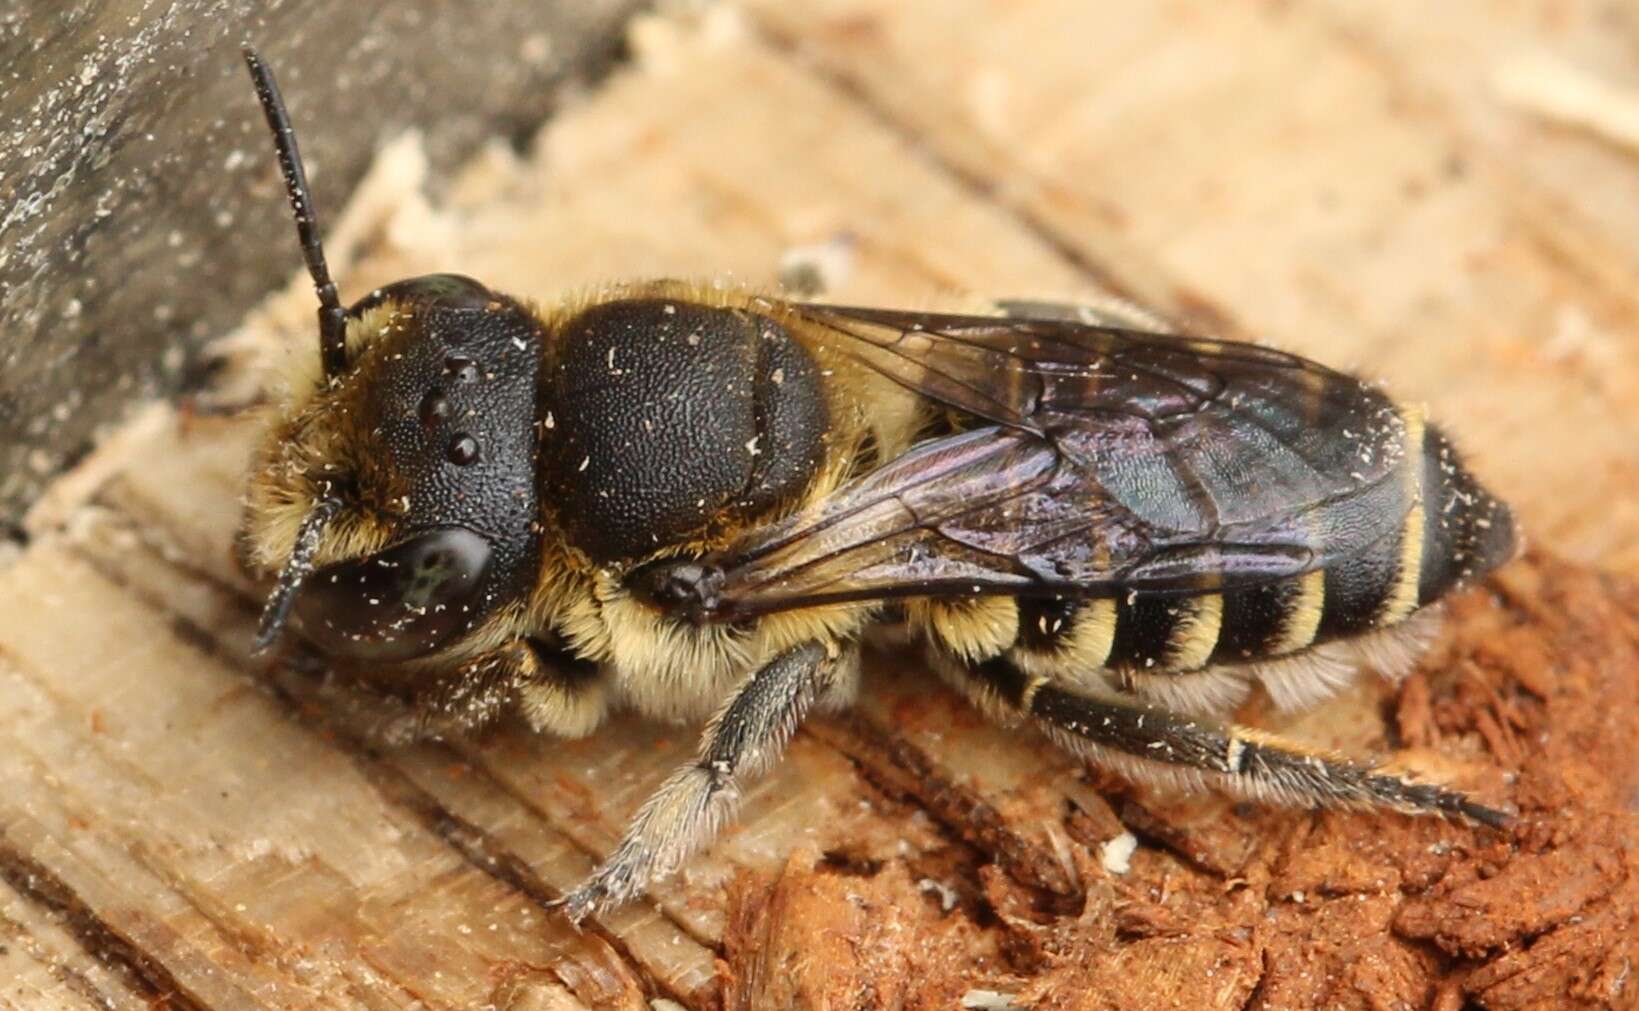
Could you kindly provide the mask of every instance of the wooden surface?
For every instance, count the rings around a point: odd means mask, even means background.
[[[0,534],[10,535],[40,490],[136,404],[199,381],[201,347],[268,293],[289,259],[284,244],[263,241],[287,220],[276,171],[239,51],[247,41],[259,46],[282,80],[292,114],[299,122],[324,114],[340,129],[302,138],[319,202],[341,202],[370,164],[377,141],[420,127],[431,163],[450,170],[492,135],[526,135],[545,119],[561,93],[607,69],[636,0],[576,0],[572,3],[492,2],[478,6],[359,1],[340,7],[310,0],[266,4],[250,0],[100,0],[94,3],[6,3],[0,11],[0,365]]]
[[[692,748],[692,730],[618,721],[590,741],[565,744],[507,728],[480,741],[376,753],[328,710],[324,686],[246,659],[258,598],[229,562],[238,491],[257,422],[155,406],[35,506],[29,546],[0,583],[0,897],[0,1007],[614,1007],[937,1007],[989,992],[1035,1007],[1561,1006],[1560,999],[1631,1006],[1639,782],[1618,755],[1639,729],[1635,584],[1589,571],[1639,572],[1639,163],[1619,141],[1545,121],[1498,76],[1532,60],[1639,87],[1639,24],[1602,5],[1268,3],[767,3],[635,26],[633,64],[550,125],[527,160],[493,149],[432,205],[412,146],[389,150],[332,234],[345,292],[432,270],[459,270],[534,297],[616,276],[719,275],[770,285],[789,250],[822,242],[850,250],[827,298],[901,305],[959,304],[972,293],[1075,298],[1111,284],[1210,332],[1250,336],[1381,376],[1444,419],[1546,553],[1456,606],[1452,633],[1402,695],[1368,683],[1288,729],[1357,752],[1404,746],[1401,761],[1521,805],[1527,827],[1504,839],[1432,822],[1280,813],[1164,801],[1085,773],[1036,738],[987,728],[900,655],[876,656],[860,719],[822,720],[797,737],[785,765],[749,793],[739,828],[654,894],[578,935],[541,908],[606,852],[635,804]],[[280,353],[311,354],[311,293],[298,278],[224,345],[240,392]],[[1140,841],[1126,875],[1104,868],[1105,844],[1130,832]],[[350,126],[309,115],[303,135]]]

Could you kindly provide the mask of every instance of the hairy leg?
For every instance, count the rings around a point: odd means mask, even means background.
[[[1154,781],[1182,788],[1214,787],[1251,799],[1298,806],[1385,807],[1409,813],[1458,816],[1495,827],[1507,824],[1508,816],[1443,787],[1422,783],[1264,732],[1180,714],[1136,700],[1117,699],[1079,693],[1048,679],[1030,677],[1002,658],[966,670],[984,696],[1021,715],[1033,718],[1049,737],[1071,752],[1134,779]]]
[[[389,683],[331,671],[326,660],[305,651],[291,655],[291,666],[324,678],[325,701],[347,724],[378,744],[400,747],[418,740],[462,737],[480,729],[510,706],[519,705],[535,728],[565,736],[580,736],[603,712],[602,686],[594,665],[533,639],[516,639],[449,668],[404,675]]]
[[[705,729],[696,760],[675,771],[640,809],[618,845],[589,878],[563,899],[566,915],[576,924],[595,912],[620,904],[642,891],[649,883],[672,872],[682,861],[708,843],[732,815],[743,782],[760,774],[778,760],[796,727],[825,690],[837,657],[835,648],[812,641],[781,654],[746,680]]]

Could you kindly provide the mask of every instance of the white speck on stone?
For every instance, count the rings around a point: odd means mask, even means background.
[[[823,241],[791,248],[780,257],[777,274],[781,287],[787,291],[803,297],[815,297],[835,290],[845,284],[852,273],[857,242],[852,234],[843,232]]]
[[[1014,1003],[1015,994],[989,990],[974,989],[966,992],[960,999],[960,1006],[967,1011],[1023,1011],[1022,1007]]]
[[[524,63],[538,67],[546,65],[553,55],[552,39],[543,33],[534,33],[525,37],[519,45],[519,57]]]
[[[1104,842],[1100,849],[1100,860],[1103,867],[1107,872],[1117,875],[1125,875],[1131,869],[1131,858],[1137,847],[1137,838],[1129,832],[1123,832],[1117,836]]]
[[[939,901],[941,911],[948,913],[957,906],[959,896],[955,889],[930,877],[926,877],[917,881],[916,885],[919,891],[936,895]]]

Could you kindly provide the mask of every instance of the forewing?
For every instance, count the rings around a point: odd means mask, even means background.
[[[1108,595],[1130,591],[1188,594],[1297,576],[1397,532],[1410,503],[1395,466],[1404,452],[1405,424],[1392,402],[1357,380],[1301,358],[1254,345],[1139,332],[1066,320],[947,315],[793,304],[786,309],[813,325],[832,348],[921,395],[991,424],[924,444],[845,486],[812,509],[750,534],[713,559],[722,577],[711,612],[719,620],[840,600],[985,593]]]
[[[991,426],[927,442],[839,490],[816,507],[754,533],[710,560],[720,576],[704,618],[733,620],[774,611],[849,600],[993,593],[1105,595],[1128,589],[1195,592],[1214,586],[1281,578],[1303,572],[1313,559],[1306,546],[1281,543],[1208,543],[1155,528],[1111,500],[1050,442],[1027,433]]]
[[[1045,319],[927,313],[811,304],[790,304],[788,310],[821,330],[838,351],[929,398],[996,423],[1042,433],[1055,423],[1107,412],[1156,419],[1196,413],[1223,395],[1235,380],[1270,380],[1286,388],[1305,383],[1323,391],[1335,373],[1305,359],[1255,345],[1128,330],[1061,318]]]
[[[1170,538],[1194,536],[1204,543],[1237,538],[1243,531],[1301,517],[1311,527],[1299,542],[1316,549],[1346,553],[1396,530],[1407,509],[1397,467],[1405,452],[1406,423],[1395,403],[1357,379],[1299,357],[1256,345],[1106,327],[1061,317],[1048,319],[950,315],[796,304],[790,309],[813,325],[833,349],[941,404],[1046,439],[1110,500]]]

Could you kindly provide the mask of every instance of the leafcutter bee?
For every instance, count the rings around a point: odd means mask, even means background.
[[[332,668],[407,704],[413,732],[459,732],[512,707],[538,730],[567,737],[591,734],[613,705],[661,718],[706,720],[698,757],[662,784],[602,866],[564,901],[574,920],[632,897],[711,839],[747,778],[770,766],[808,712],[845,703],[856,690],[862,637],[881,623],[901,622],[939,673],[992,718],[1036,727],[1071,752],[1131,776],[1289,804],[1382,807],[1501,824],[1506,816],[1450,790],[1217,720],[1259,683],[1286,707],[1315,702],[1365,662],[1394,674],[1410,664],[1423,609],[1515,553],[1510,511],[1472,478],[1439,428],[1361,380],[1268,347],[1155,332],[1122,311],[1011,303],[1004,314],[942,314],[792,302],[743,290],[669,282],[622,284],[544,304],[526,303],[456,274],[403,279],[343,308],[327,272],[294,135],[270,71],[247,50],[320,303],[316,367],[295,386],[253,464],[240,547],[249,570],[277,578],[259,629],[264,648],[290,624]]]

